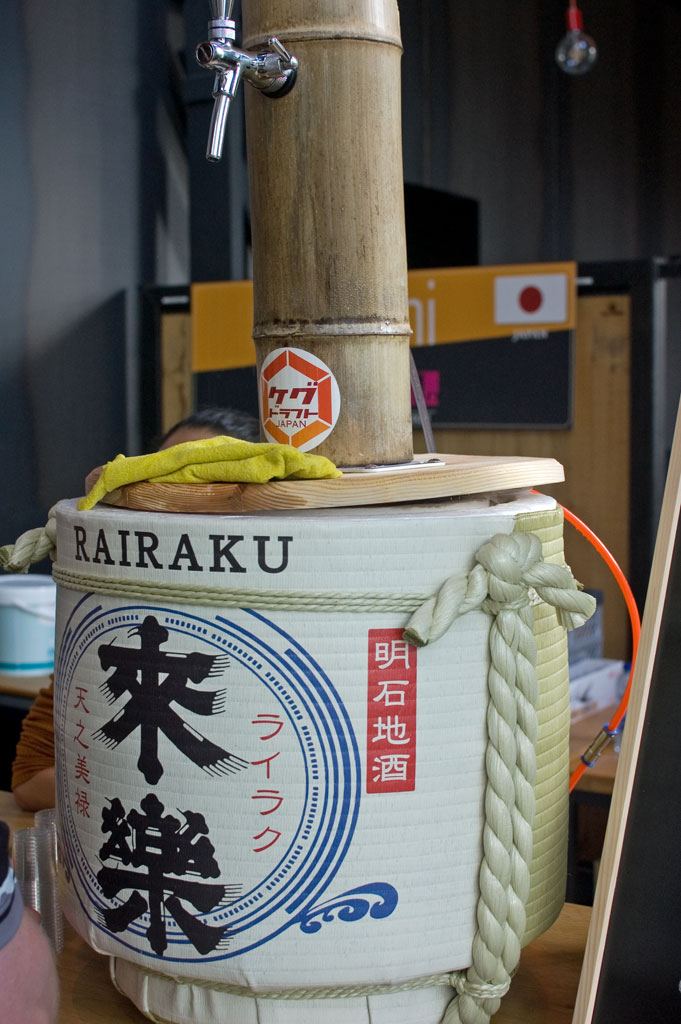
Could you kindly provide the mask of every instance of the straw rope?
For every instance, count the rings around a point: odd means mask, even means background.
[[[534,533],[497,535],[476,554],[478,564],[486,574],[488,595],[481,607],[496,615],[490,631],[488,730],[483,857],[479,874],[478,927],[472,946],[472,964],[465,979],[456,984],[457,996],[448,1005],[441,1024],[487,1024],[500,1005],[500,995],[486,992],[485,985],[507,987],[518,964],[526,920],[525,907],[529,891],[535,795],[538,684],[536,674],[536,645],[533,632],[532,590],[557,609],[563,626],[573,628],[585,621],[594,610],[594,599],[580,592],[568,569],[542,562],[541,542]],[[443,596],[444,609],[433,603],[431,622],[419,622],[428,637],[438,615],[446,623],[458,611],[449,589]],[[409,628],[414,632],[413,618]]]
[[[56,538],[57,532],[55,506],[48,512],[48,522],[44,527],[34,528],[20,535],[14,544],[5,545],[0,548],[0,568],[10,573],[26,573],[30,565],[43,559],[52,553],[56,547]]]
[[[360,612],[365,611],[410,612],[418,608],[429,597],[424,591],[387,593],[367,591],[342,591],[320,590],[303,591],[277,590],[262,590],[251,588],[208,587],[203,584],[194,584],[167,582],[157,584],[143,581],[92,575],[54,565],[52,574],[55,581],[68,589],[124,598],[138,598],[169,601],[202,606],[300,611],[339,611]]]
[[[217,993],[268,1000],[287,1001],[304,1001],[318,999],[345,999],[366,997],[445,986],[457,989],[461,986],[469,987],[466,981],[466,970],[442,972],[397,983],[373,984],[276,989],[256,992],[245,986],[227,982],[210,981],[177,975],[169,975],[136,964],[137,971],[143,974],[145,980],[155,980],[166,981],[179,986],[189,986]],[[510,982],[499,987],[481,983],[478,987],[480,997],[499,997],[507,992]],[[110,957],[110,975],[117,988],[115,965],[116,957]]]

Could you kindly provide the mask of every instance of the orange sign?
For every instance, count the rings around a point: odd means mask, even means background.
[[[199,372],[255,366],[255,350],[252,338],[253,322],[253,287],[251,280],[195,284],[191,286],[192,371]]]
[[[410,271],[408,275],[409,307],[413,347],[570,329],[575,326],[576,306],[576,263],[562,262]],[[255,350],[252,338],[252,281],[238,281],[191,285],[192,326],[192,367],[195,372],[230,369],[255,365]]]
[[[576,303],[576,264],[572,263],[534,264],[410,271],[408,275],[410,319],[413,333],[412,343],[415,347],[506,336],[527,332],[534,333],[572,329],[575,325]]]

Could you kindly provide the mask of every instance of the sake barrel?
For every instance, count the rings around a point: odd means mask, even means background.
[[[222,516],[137,512],[107,506],[81,513],[70,500],[57,505],[55,718],[58,813],[65,914],[93,949],[110,957],[115,984],[149,1017],[184,1024],[320,1024],[437,1024],[455,994],[450,975],[472,964],[485,816],[490,611],[481,606],[459,616],[436,642],[417,649],[402,636],[412,609],[451,580],[469,578],[477,553],[492,537],[534,533],[547,562],[563,564],[562,514],[553,497],[523,492],[403,505]],[[538,600],[533,607],[539,681],[536,802],[525,942],[549,927],[563,904],[567,850],[569,700],[565,633],[553,608]]]

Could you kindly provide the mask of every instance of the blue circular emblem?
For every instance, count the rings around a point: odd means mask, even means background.
[[[315,919],[325,911],[324,895],[348,852],[357,821],[361,791],[360,755],[348,712],[333,683],[303,645],[266,617],[254,611],[191,613],[152,603],[129,603],[105,607],[96,595],[88,595],[75,603],[62,634],[55,670],[55,714],[61,848],[67,877],[88,920],[113,940],[143,956],[186,962],[226,959],[254,949],[295,925],[310,933],[320,926]],[[362,916],[363,896],[356,897],[349,912]],[[373,916],[386,916],[395,906],[388,900],[383,911],[372,909]]]

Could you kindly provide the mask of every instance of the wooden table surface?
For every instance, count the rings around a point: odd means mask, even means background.
[[[493,1019],[493,1024],[570,1024],[578,985],[590,916],[590,908],[566,904],[556,924],[523,951],[519,969],[497,1015]],[[61,985],[61,1001],[59,1024],[139,1024],[146,1019],[127,999],[115,990],[109,978],[107,958],[96,954],[66,923],[64,952],[57,958]],[[30,826],[34,818],[18,808],[11,794],[0,792],[0,819],[7,821],[12,829]],[[229,1024],[221,1021],[215,1024]]]
[[[40,689],[47,687],[50,683],[50,674],[27,676],[16,676],[0,673],[0,693],[16,696],[34,698],[38,693]]]

